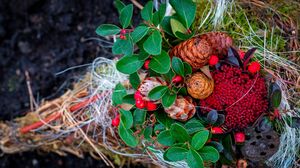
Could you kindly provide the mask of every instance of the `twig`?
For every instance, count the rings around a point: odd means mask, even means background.
[[[34,99],[33,93],[31,88],[30,77],[28,72],[26,69],[25,74],[27,87],[30,101],[30,107],[31,111],[34,111],[35,108],[36,110],[38,106],[37,105],[37,104]]]
[[[140,3],[135,0],[131,0],[132,3],[141,10],[143,9],[143,7]]]

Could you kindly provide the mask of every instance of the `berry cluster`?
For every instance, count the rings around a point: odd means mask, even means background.
[[[127,30],[123,29],[120,31],[120,39],[126,40],[126,35],[125,37],[126,31]]]
[[[260,76],[255,75],[243,72],[242,69],[235,67],[225,65],[221,67],[221,69],[216,71],[212,74],[215,82],[215,86],[214,91],[209,97],[200,102],[203,107],[207,107],[225,112],[226,116],[225,121],[225,126],[230,129],[241,129],[246,127],[250,124],[254,122],[261,114],[267,110],[268,104],[267,97],[267,92],[264,79]]]
[[[157,109],[157,104],[151,101],[147,101],[143,100],[143,95],[138,91],[136,91],[134,95],[135,103],[136,107],[140,109],[147,108],[148,111],[153,111]]]

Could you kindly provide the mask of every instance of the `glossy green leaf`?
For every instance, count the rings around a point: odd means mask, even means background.
[[[167,108],[173,105],[176,99],[177,95],[175,94],[171,94],[169,90],[163,95],[162,99],[162,103],[163,107]]]
[[[171,134],[174,139],[179,142],[185,142],[189,141],[190,137],[188,133],[184,127],[177,123],[173,123],[175,124],[172,124],[170,130],[171,130]]]
[[[147,21],[152,21],[153,13],[153,2],[151,1],[149,1],[144,7],[141,11],[141,15],[144,20]]]
[[[139,41],[148,33],[149,27],[145,26],[140,26],[136,27],[134,31],[131,33],[131,37],[132,37],[134,43],[138,42]]]
[[[121,138],[125,143],[126,144],[131,147],[136,147],[138,143],[138,139],[133,135],[133,131],[131,129],[127,129],[125,128],[123,123],[122,122],[121,120],[119,127],[118,126],[118,131],[119,135]]]
[[[118,26],[110,24],[104,24],[100,25],[98,28],[97,26],[96,32],[98,35],[103,36],[114,35],[119,33],[121,29]]]
[[[124,96],[122,100],[122,104],[123,103],[134,105],[135,103],[134,94],[129,94],[125,96]]]
[[[146,115],[146,111],[143,109],[138,109],[137,107],[133,113],[133,117],[134,125],[142,125],[145,121]]]
[[[143,51],[141,51],[138,55],[139,59],[143,61],[147,60],[148,59],[150,55],[147,53]]]
[[[174,36],[172,30],[171,26],[170,21],[172,17],[171,16],[167,16],[165,17],[164,17],[161,23],[162,28],[164,32],[165,32],[171,36]]]
[[[280,105],[282,97],[282,94],[280,89],[275,89],[277,90],[273,90],[271,94],[271,101],[272,105],[274,108],[278,108]]]
[[[151,141],[151,140],[153,129],[151,126],[149,126],[145,128],[144,133],[144,138],[150,141]]]
[[[168,159],[166,160],[173,161],[180,161],[186,159],[186,158],[188,151],[187,149],[180,147],[171,147],[165,152],[164,157]]]
[[[194,32],[188,33],[184,33],[177,31],[176,33],[175,31],[175,36],[180,39],[183,40],[187,40],[193,37],[194,37]]]
[[[187,29],[177,20],[173,18],[170,19],[171,28],[173,33],[177,38],[176,33],[176,32],[187,33]]]
[[[180,76],[184,76],[184,65],[180,58],[177,57],[173,57],[172,60],[172,67],[175,72],[176,73],[180,75]]]
[[[196,11],[196,7],[195,3],[191,0],[171,0],[169,1],[173,8],[174,8],[180,19],[180,20],[186,28],[189,28],[193,22],[195,18]]]
[[[192,74],[192,68],[188,63],[184,62],[183,61],[184,66],[185,76],[191,74]]]
[[[160,4],[158,11],[155,12],[153,16],[153,20],[152,20],[155,26],[159,25],[163,20],[164,16],[165,16],[166,8],[166,4]]]
[[[125,74],[130,74],[134,73],[142,67],[144,62],[140,60],[139,60],[138,56],[134,55],[135,56],[130,56],[122,57],[116,64],[116,66],[117,70]]]
[[[190,168],[203,168],[204,166],[203,160],[201,156],[193,149],[190,149],[187,154],[187,158],[186,160]]]
[[[219,153],[214,147],[210,146],[205,146],[201,149],[200,149],[199,153],[203,160],[206,161],[212,162],[215,163],[219,160],[220,156]]]
[[[205,144],[207,141],[209,137],[209,131],[207,130],[201,130],[192,137],[191,145],[195,148],[194,149],[198,150],[202,148]]]
[[[113,105],[115,105],[122,104],[123,98],[126,94],[126,90],[124,86],[120,83],[118,83],[115,87],[114,91],[113,92],[112,97]]]
[[[137,72],[133,72],[135,73],[130,74],[129,79],[130,83],[134,89],[137,89],[140,83],[140,80],[139,76]]]
[[[120,20],[120,24],[121,24],[123,28],[127,28],[131,23],[132,16],[133,12],[133,5],[131,4],[126,6],[121,10],[119,20]]]
[[[157,55],[161,54],[162,46],[162,38],[160,32],[158,30],[154,30],[153,32],[147,39],[144,43],[143,46],[144,50],[151,55]]]
[[[197,132],[205,129],[204,125],[198,120],[191,120],[187,122],[187,124],[186,122],[184,126],[189,134],[193,134]]]
[[[130,129],[132,127],[133,123],[133,117],[131,112],[123,109],[120,109],[120,118],[123,124],[126,129]]]
[[[162,131],[157,137],[157,141],[161,144],[165,146],[170,146],[175,142],[172,136],[170,131],[168,130],[164,130],[166,131]]]
[[[168,73],[170,69],[171,63],[170,57],[169,56],[167,52],[163,51],[162,51],[160,55],[154,56],[153,57],[150,62],[149,67],[152,70],[158,73],[163,74]]]
[[[122,54],[127,55],[125,56],[132,55],[133,53],[133,43],[132,39],[128,36],[126,36],[126,40],[121,39],[117,39],[116,41],[113,45],[112,50],[113,54]]]
[[[126,5],[120,0],[115,0],[114,3],[114,5],[117,9],[120,14],[121,12],[121,11]]]
[[[163,74],[164,76],[167,80],[168,81],[170,82],[176,74],[172,71],[174,70],[170,68],[168,72],[165,74]]]
[[[161,98],[168,90],[168,87],[166,86],[161,86],[163,85],[159,86],[158,86],[154,88],[149,92],[148,97],[152,100],[157,100]]]

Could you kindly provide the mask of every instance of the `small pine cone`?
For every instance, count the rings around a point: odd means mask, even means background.
[[[187,84],[187,90],[188,92],[193,98],[198,99],[204,99],[208,97],[213,91],[214,87],[214,81],[206,76],[204,73],[200,72],[197,72],[193,74],[192,75],[189,79],[188,77],[186,84]]]
[[[227,55],[228,51],[228,48],[233,45],[233,41],[231,37],[227,34],[223,32],[210,32],[208,33],[207,33],[200,35],[200,38],[207,40],[210,45],[212,48],[212,54],[217,55],[223,57],[221,56]]]
[[[169,117],[173,119],[181,121],[185,121],[189,119],[195,115],[196,110],[191,98],[185,98],[181,96],[178,96],[175,101],[173,105],[167,108],[165,108],[165,112],[168,113]]]
[[[137,90],[140,92],[144,99],[148,101],[150,99],[146,98],[148,97],[148,93],[154,88],[161,85],[167,85],[167,84],[162,78],[158,77],[146,77],[141,83]]]
[[[184,61],[190,64],[194,69],[198,69],[202,67],[207,64],[209,59],[212,54],[219,55],[219,56],[226,55],[229,47],[232,46],[232,38],[228,35],[226,33],[220,32],[209,32],[211,33],[206,33],[192,38],[181,43],[174,47],[170,52],[170,56],[176,56],[180,58]]]

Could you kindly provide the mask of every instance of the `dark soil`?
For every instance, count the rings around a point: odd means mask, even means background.
[[[101,48],[97,41],[85,41],[84,39],[92,37],[97,37],[95,30],[97,26],[103,23],[118,23],[118,15],[116,9],[113,7],[112,0],[1,0],[0,3],[0,96],[0,120],[9,120],[24,115],[29,109],[29,97],[25,74],[26,70],[29,74],[33,96],[39,101],[43,99],[49,99],[60,96],[65,90],[59,87],[67,88],[74,80],[74,76],[84,73],[85,68],[76,69],[57,76],[55,74],[70,67],[83,64],[90,63],[96,57],[108,51]],[[47,154],[41,155],[35,152],[21,153],[23,154],[7,155],[0,157],[0,167],[104,167],[103,162],[94,160],[88,155],[84,160],[74,157],[76,156],[61,157],[55,154]]]

